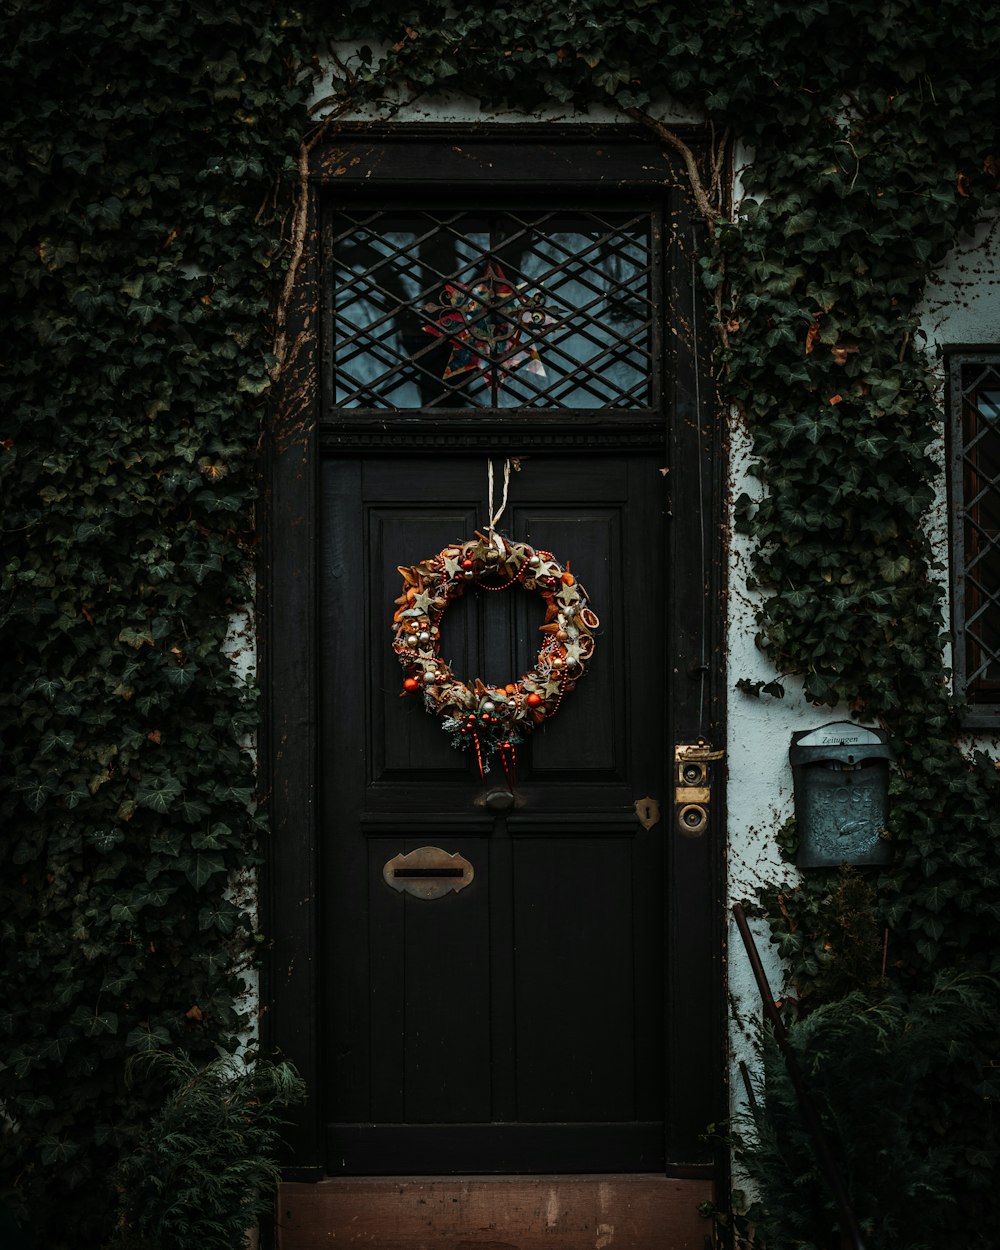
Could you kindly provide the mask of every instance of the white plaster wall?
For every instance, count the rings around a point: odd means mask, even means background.
[[[733,533],[729,563],[729,600],[727,616],[728,664],[728,830],[728,902],[753,901],[757,888],[769,882],[795,881],[795,870],[779,858],[774,832],[792,813],[792,777],[787,755],[793,732],[847,717],[846,711],[815,708],[804,700],[800,680],[779,676],[755,644],[755,613],[761,595],[747,589],[751,545],[745,536]],[[728,942],[732,1110],[739,1114],[745,1107],[745,1094],[737,1065],[743,1061],[755,1072],[754,1036],[761,1014],[761,1001],[739,933],[730,919]],[[744,493],[759,498],[762,490],[760,480],[747,474],[751,441],[744,427],[733,419],[730,446],[730,501]],[[753,920],[750,926],[774,996],[781,997],[784,976],[765,923]],[[772,682],[778,675],[786,691],[784,698],[746,696],[735,688],[739,678]]]
[[[223,650],[233,667],[236,682],[241,685],[254,683],[257,677],[256,625],[252,608],[249,604],[230,617]],[[256,1052],[260,1038],[260,977],[257,969],[250,967],[242,973],[247,988],[235,1004],[237,1010],[246,1012],[248,1023],[239,1036],[239,1049],[236,1057],[243,1058]],[[258,920],[258,881],[256,871],[245,867],[231,877],[225,898],[249,912],[255,924]],[[249,737],[240,743],[256,763],[257,744],[255,739]],[[253,593],[252,580],[248,579],[248,595]]]
[[[531,112],[513,108],[494,110],[484,110],[474,98],[450,94],[446,96],[407,95],[404,89],[388,92],[379,103],[341,116],[344,121],[365,121],[382,120],[400,124],[429,123],[456,123],[524,124],[529,122],[560,123],[627,123],[631,120],[614,107],[593,105],[583,112],[554,105]],[[327,59],[328,69],[317,79],[311,106],[317,119],[330,115],[336,104],[335,80],[341,72]],[[702,116],[666,98],[654,112],[660,119],[675,124],[696,124]],[[333,48],[343,67],[355,72],[361,67],[354,46],[343,44]],[[375,63],[384,55],[385,49],[374,46],[373,53]]]
[[[931,277],[920,312],[921,324],[931,350],[937,350],[952,345],[1000,345],[1000,217],[982,220],[974,234],[961,241]]]

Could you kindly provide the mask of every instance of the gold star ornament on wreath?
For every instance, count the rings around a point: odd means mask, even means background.
[[[446,546],[440,553],[409,567],[398,566],[404,582],[394,615],[393,648],[405,672],[403,695],[422,695],[426,709],[440,718],[455,747],[474,751],[481,776],[487,773],[492,756],[499,755],[510,784],[514,785],[515,747],[536,726],[556,713],[565,695],[575,687],[592,655],[598,619],[589,606],[586,592],[550,552],[507,540],[492,532],[488,537],[477,532],[474,539]],[[448,604],[471,588],[500,593],[518,584],[540,594],[546,605],[540,649],[530,670],[502,687],[488,685],[477,678],[469,685],[457,678],[441,657],[441,621]]]

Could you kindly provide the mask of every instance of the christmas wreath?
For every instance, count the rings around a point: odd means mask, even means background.
[[[438,716],[457,748],[474,750],[481,774],[488,771],[490,758],[498,754],[512,783],[516,746],[533,727],[555,714],[565,695],[575,687],[593,653],[598,617],[589,607],[586,592],[550,552],[478,532],[473,540],[448,545],[437,555],[409,567],[398,566],[404,583],[394,616],[393,648],[405,672],[403,695],[422,693],[426,709]],[[472,586],[495,593],[519,584],[540,594],[546,604],[542,644],[532,667],[514,682],[501,686],[489,686],[477,678],[470,686],[455,676],[441,656],[441,620],[449,603]]]

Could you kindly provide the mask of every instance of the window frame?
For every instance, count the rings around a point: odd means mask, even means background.
[[[946,388],[946,427],[949,546],[948,550],[952,648],[952,677],[954,693],[962,702],[961,721],[966,728],[995,728],[1000,725],[1000,687],[993,694],[993,700],[977,699],[983,689],[969,672],[967,623],[969,619],[971,591],[967,565],[966,516],[972,501],[967,498],[967,452],[970,444],[966,436],[966,418],[969,406],[969,396],[977,387],[966,384],[967,370],[995,369],[1000,376],[1000,344],[958,344],[945,348]],[[1000,605],[999,601],[994,607],[1000,631]],[[995,545],[1000,552],[999,537]]]
[[[600,217],[633,217],[632,225],[644,218],[647,233],[644,301],[650,309],[645,323],[649,338],[644,350],[648,372],[645,400],[630,402],[571,404],[556,396],[551,403],[544,402],[560,384],[558,377],[543,385],[528,383],[530,403],[448,403],[450,391],[457,397],[466,385],[444,382],[441,394],[430,404],[343,404],[335,394],[337,372],[335,328],[350,320],[335,306],[332,285],[324,290],[323,317],[325,325],[323,349],[327,365],[323,399],[324,417],[341,425],[377,424],[402,418],[441,423],[446,428],[462,421],[474,424],[579,422],[616,424],[639,416],[659,423],[664,397],[662,326],[666,315],[663,267],[663,197],[647,190],[632,197],[626,210],[614,196],[592,190],[580,196],[570,209],[556,197],[534,195],[529,209],[523,208],[523,193],[493,193],[487,202],[470,186],[450,188],[416,188],[404,199],[393,203],[376,187],[354,192],[347,204],[326,196],[320,208],[324,266],[334,267],[334,238],[338,236],[338,222],[356,218],[359,231],[373,229],[381,217],[389,224],[404,214],[431,219],[451,213],[458,219],[478,216],[491,225],[535,216],[544,227],[546,218],[560,214],[613,227]],[[427,290],[399,308],[418,315],[417,301],[429,294]],[[453,222],[428,231],[428,235],[458,233]],[[541,351],[544,364],[548,331],[530,342]],[[555,275],[557,283],[566,279],[553,268],[545,277],[542,291]],[[435,287],[464,279],[442,273]],[[562,263],[567,272],[579,256],[566,252]],[[589,335],[592,318],[583,313],[583,333]],[[491,260],[492,246],[479,258],[481,266]],[[527,220],[519,234],[529,234],[536,224]],[[511,378],[519,391],[526,389],[515,371]],[[587,361],[575,362],[585,372],[596,372]],[[359,284],[366,281],[374,268],[354,279]],[[566,362],[570,357],[557,346],[554,351]],[[441,207],[442,194],[450,201],[446,210]],[[376,378],[371,389],[382,383]]]

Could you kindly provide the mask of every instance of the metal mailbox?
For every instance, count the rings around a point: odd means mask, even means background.
[[[799,867],[834,867],[845,863],[855,865],[882,865],[891,860],[891,846],[879,835],[886,825],[888,810],[889,763],[894,757],[883,731],[846,722],[833,722],[813,730],[793,733],[789,757],[793,772],[795,813],[799,836],[797,863]]]

